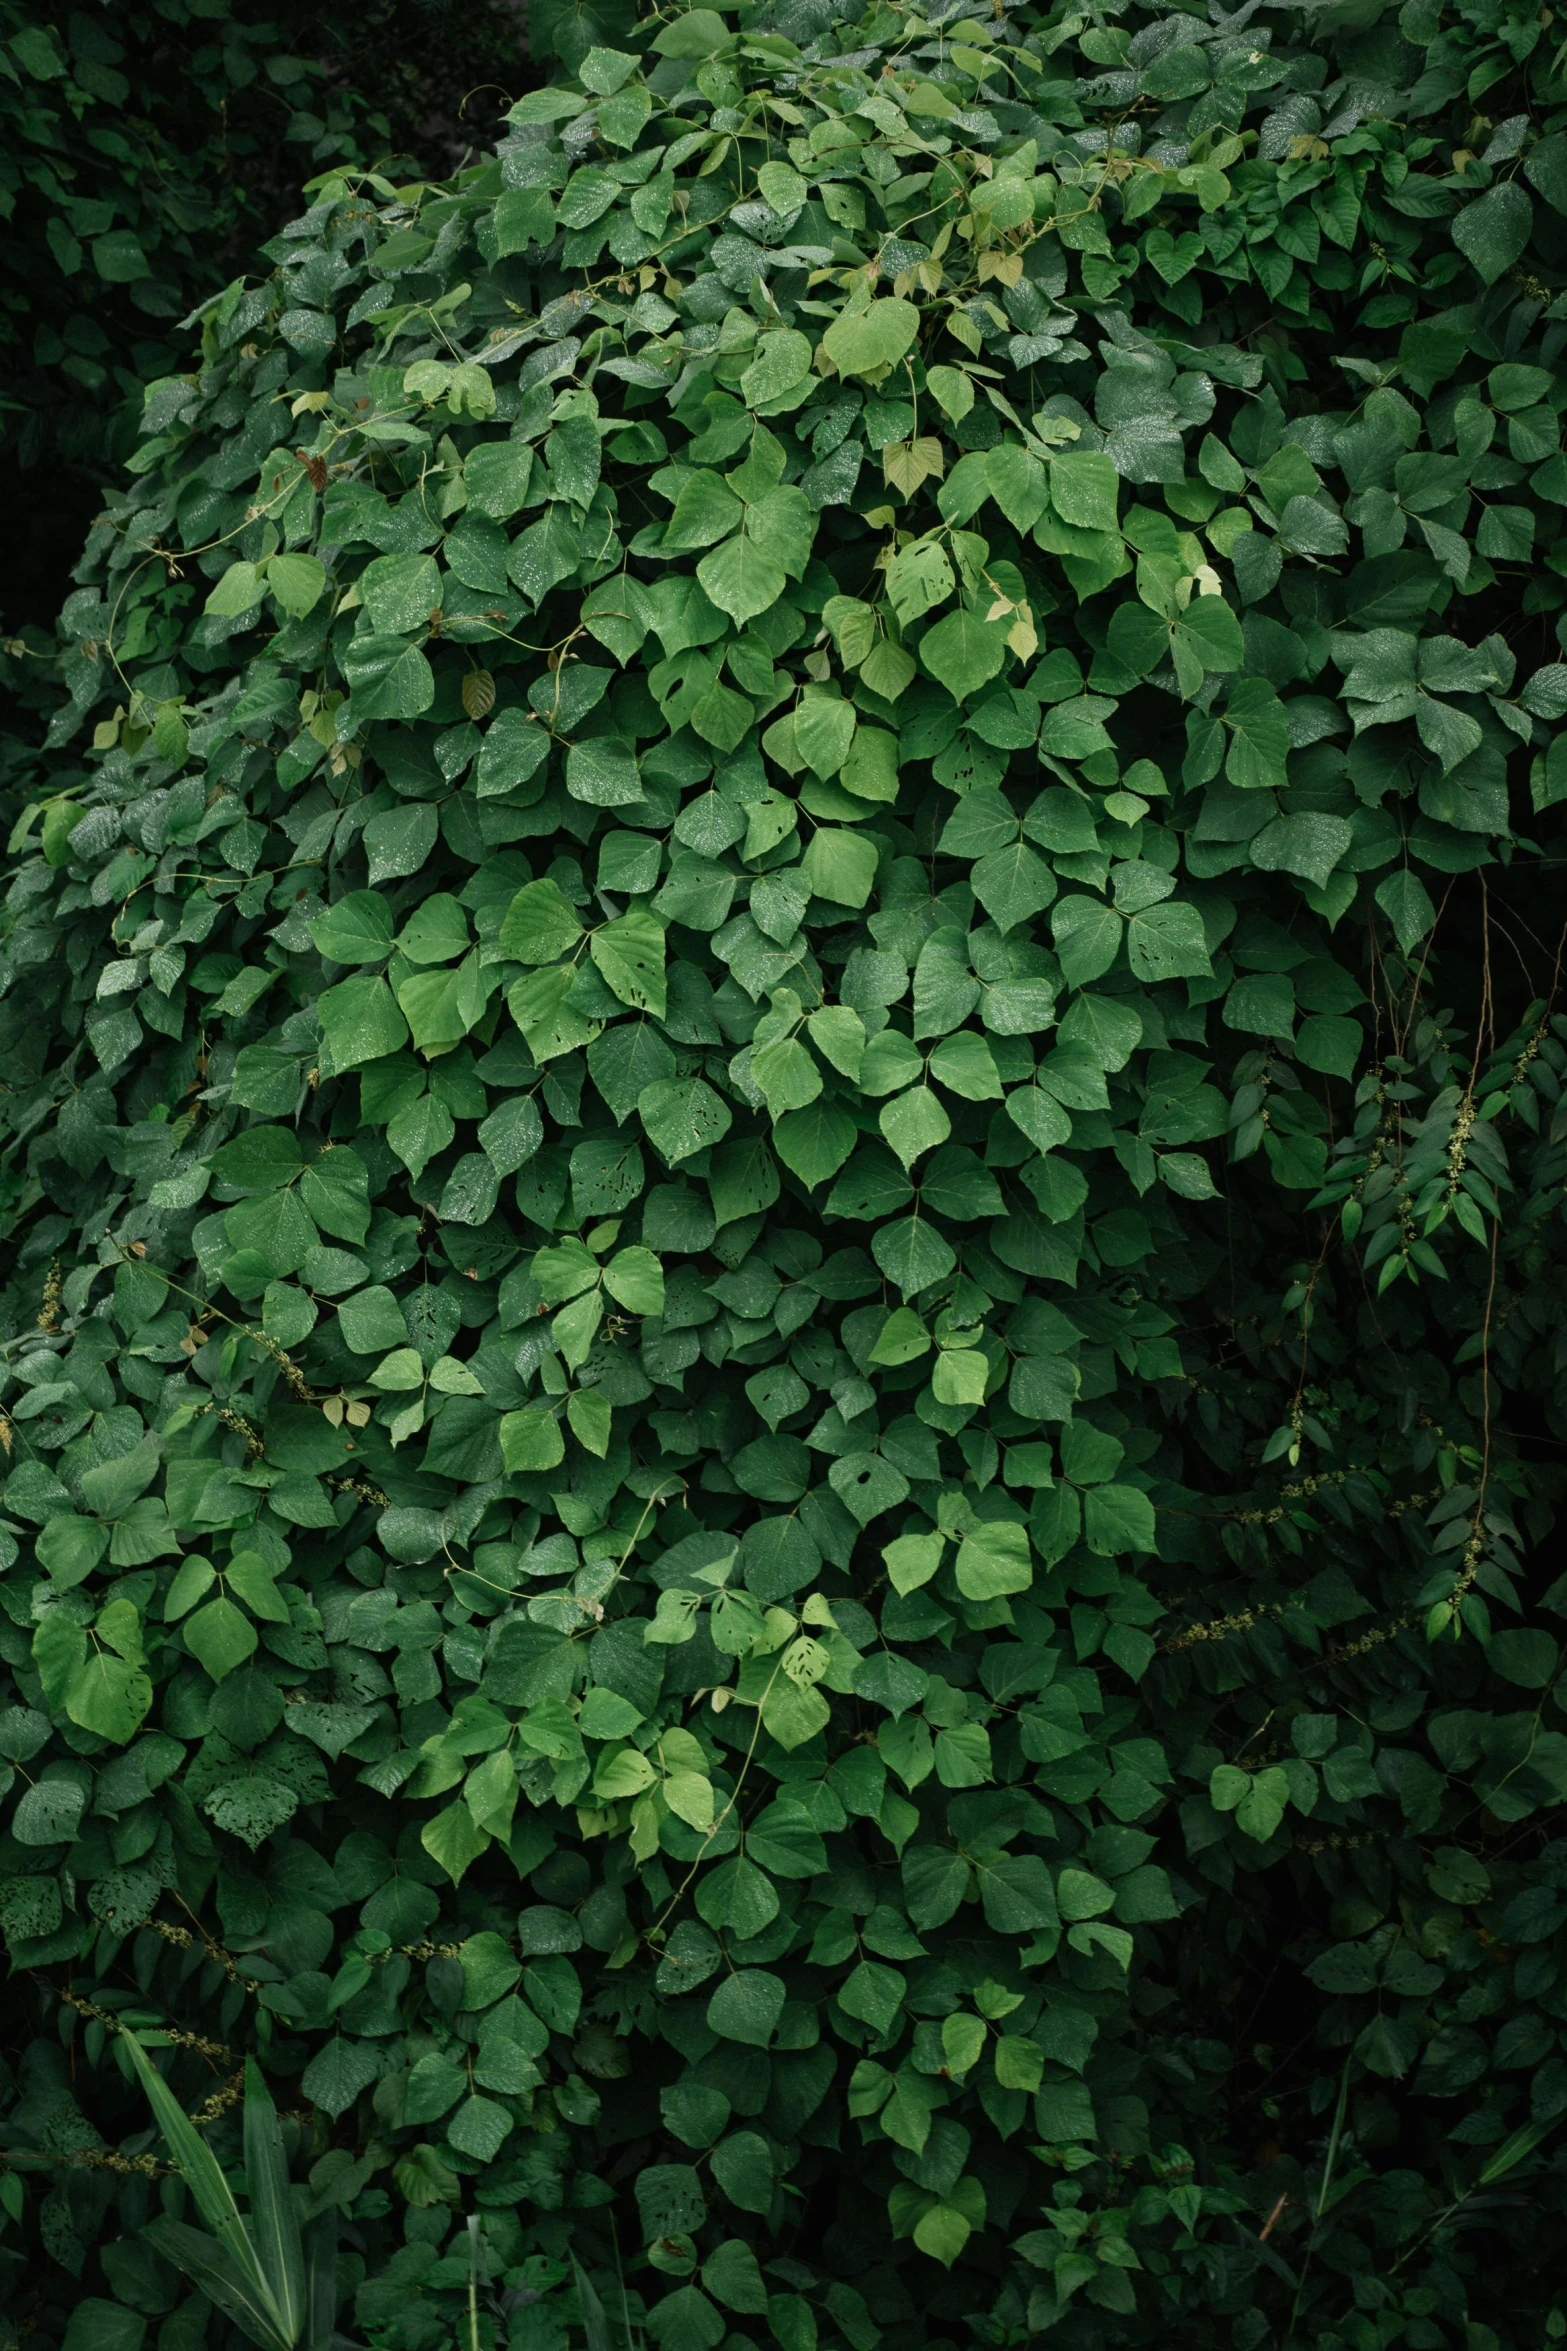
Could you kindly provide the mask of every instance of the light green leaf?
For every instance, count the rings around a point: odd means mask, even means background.
[[[857,311],[852,306],[833,321],[822,340],[828,356],[843,375],[876,374],[900,360],[912,347],[919,333],[920,315],[912,302],[895,297],[872,300]]]
[[[370,890],[352,893],[334,903],[308,926],[312,941],[323,956],[342,964],[379,962],[391,953],[393,926],[391,912],[383,894]]]
[[[365,976],[345,981],[323,993],[317,1001],[323,1032],[334,1070],[340,1073],[396,1052],[409,1041],[408,1026],[384,978]]]
[[[65,1696],[65,1710],[74,1723],[120,1746],[130,1742],[153,1703],[153,1685],[138,1663],[100,1651],[89,1658],[72,1678]]]
[[[1453,240],[1488,287],[1518,260],[1528,243],[1533,221],[1533,207],[1527,192],[1517,180],[1505,178],[1460,210],[1453,224]]]
[[[1001,671],[1007,655],[1007,629],[1011,622],[1010,613],[991,623],[978,612],[964,608],[945,616],[926,631],[918,646],[920,662],[959,701],[977,692]]]
[[[1033,1579],[1032,1557],[1026,1528],[1006,1520],[980,1522],[960,1542],[954,1570],[959,1590],[968,1598],[979,1603],[1030,1589]]]
[[[701,560],[696,570],[701,586],[714,605],[741,626],[776,603],[787,582],[784,569],[746,533],[732,537]]]
[[[206,600],[205,611],[216,616],[237,617],[253,609],[261,600],[264,590],[262,568],[255,563],[235,562],[224,572]]]
[[[214,1681],[220,1681],[256,1651],[259,1638],[250,1620],[227,1597],[219,1597],[200,1609],[184,1626],[184,1641],[191,1654],[197,1658]]]
[[[508,1472],[531,1472],[555,1467],[564,1459],[565,1447],[558,1419],[546,1405],[537,1404],[503,1415],[500,1423],[499,1438],[503,1460]]]
[[[592,931],[589,943],[592,959],[608,985],[622,1002],[661,1019],[666,1012],[665,931],[658,918],[645,908],[638,907]]]
[[[501,925],[497,943],[503,958],[530,964],[553,963],[569,952],[581,935],[583,925],[553,879],[543,879],[527,884],[513,896]]]
[[[814,895],[852,909],[864,906],[870,897],[878,862],[877,842],[861,835],[823,825],[817,828],[802,860],[802,875]]]
[[[342,655],[343,673],[350,687],[354,714],[357,721],[411,719],[420,716],[435,700],[435,681],[429,662],[418,647],[393,634],[372,634],[352,639]]]
[[[270,557],[265,565],[267,585],[283,610],[292,618],[302,618],[311,611],[325,591],[327,576],[324,566],[316,556],[300,553],[283,553]]]
[[[671,1166],[725,1137],[732,1123],[732,1112],[720,1096],[699,1077],[656,1081],[642,1091],[636,1108],[649,1140]]]

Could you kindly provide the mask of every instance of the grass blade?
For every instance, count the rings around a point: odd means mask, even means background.
[[[267,2295],[243,2270],[225,2244],[184,2223],[160,2216],[146,2223],[141,2233],[152,2248],[194,2280],[202,2292],[264,2351],[295,2351],[295,2335],[281,2331]]]
[[[1314,2214],[1314,2221],[1320,2221],[1325,2209],[1336,2164],[1346,2111],[1349,2083],[1350,2061],[1347,2056],[1341,2075],[1341,2082]]]
[[[1525,2124],[1511,2134],[1489,2159],[1475,2183],[1476,2190],[1490,2186],[1513,2169],[1535,2149],[1554,2126],[1556,2118],[1537,2120]]]
[[[601,2298],[573,2253],[572,2261],[583,2327],[588,2351],[614,2351],[608,2320]]]
[[[122,2035],[174,2162],[189,2186],[199,2211],[278,2330],[277,2338],[292,2347],[293,2337],[284,2337],[257,2252],[220,2166],[129,2027],[122,2027]]]
[[[128,2026],[121,2032],[171,2154],[209,2227],[226,2242],[235,2228],[243,2232],[243,2221],[221,2167],[174,2097],[134,2033]]]
[[[337,2305],[337,2225],[335,2215],[329,2212],[321,2217],[311,2228],[305,2250],[307,2286],[307,2322],[303,2339],[305,2351],[328,2351],[334,2331]]]
[[[265,2083],[253,2060],[246,2060],[243,2136],[245,2169],[250,2208],[250,2229],[264,2278],[287,2340],[295,2344],[304,2328],[306,2308],[305,2270],[299,2229],[276,2110]]]
[[[1352,2056],[1352,2051],[1345,2057],[1336,2105],[1310,2228],[1302,2254],[1289,2320],[1285,2332],[1285,2342],[1292,2342],[1316,2245],[1317,2233],[1327,2207],[1337,2162],[1346,2113]]]

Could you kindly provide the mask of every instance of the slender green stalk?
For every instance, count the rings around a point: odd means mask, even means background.
[[[1285,2338],[1287,2343],[1293,2336],[1315,2247],[1316,2233],[1325,2212],[1341,2145],[1346,2112],[1352,2053],[1346,2053],[1334,2114],[1312,2217],[1311,2228],[1303,2255]]]

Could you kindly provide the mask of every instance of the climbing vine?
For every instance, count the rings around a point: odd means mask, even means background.
[[[0,2133],[0,2263],[17,2343],[184,2351],[228,2326],[168,2257],[190,2181],[144,2097],[127,2026],[232,2176],[269,2092],[303,2223],[335,2228],[338,2325],[387,2351],[1001,2346],[1302,2345],[1526,2351],[1559,2337],[1567,1771],[1551,1529],[1561,1473],[1565,1006],[1561,997],[1567,53],[1549,12],[1509,3],[836,12],[776,5],[560,20],[554,78],[515,103],[496,152],[440,185],[338,171],[146,395],[145,434],[62,615],[42,783],[17,799],[3,931],[6,1221],[0,1903],[15,1989]]]

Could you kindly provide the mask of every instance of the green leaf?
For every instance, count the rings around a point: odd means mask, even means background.
[[[1237,1822],[1244,1834],[1255,1841],[1264,1842],[1271,1838],[1281,1825],[1290,1794],[1290,1784],[1287,1774],[1276,1765],[1257,1772],[1251,1779],[1249,1789],[1242,1797],[1236,1811]]]
[[[279,2306],[263,2266],[259,2247],[244,2223],[221,2168],[151,2062],[135,2033],[123,2025],[119,2037],[127,2050],[170,2151],[204,2218],[260,2315],[273,2330],[282,2351],[290,2351],[294,2338],[288,2312]],[[182,2234],[203,2243],[194,2230]]]
[[[97,1567],[109,1548],[110,1529],[96,1521],[65,1512],[49,1520],[40,1532],[36,1544],[38,1560],[48,1571],[53,1585],[60,1590],[71,1589],[83,1582]]]
[[[1346,819],[1322,812],[1301,810],[1276,819],[1259,833],[1251,844],[1252,862],[1262,870],[1295,872],[1321,890],[1339,862],[1347,853],[1353,841],[1352,827]]]
[[[1285,765],[1288,748],[1288,725],[1285,710],[1274,688],[1261,678],[1241,678],[1231,690],[1222,717],[1231,734],[1225,772],[1230,782],[1244,789],[1264,789],[1285,784]]]
[[[1194,906],[1175,900],[1152,906],[1130,917],[1126,925],[1128,959],[1135,977],[1146,982],[1210,976],[1212,970],[1201,913]]]
[[[476,1825],[466,1805],[459,1801],[448,1806],[423,1825],[420,1832],[420,1843],[424,1850],[454,1884],[458,1884],[466,1871],[491,1843],[491,1836]]]
[[[926,1219],[914,1215],[877,1228],[870,1249],[877,1266],[909,1297],[943,1279],[955,1266],[956,1254],[938,1230]]]
[[[775,603],[786,585],[785,569],[748,536],[742,532],[702,559],[698,566],[698,577],[708,598],[740,627]]]
[[[1516,262],[1528,243],[1533,222],[1533,206],[1525,190],[1515,179],[1504,179],[1462,208],[1453,222],[1453,241],[1476,270],[1484,284],[1491,285]]]
[[[263,574],[260,566],[246,562],[236,562],[229,566],[207,598],[205,608],[208,613],[223,617],[237,617],[250,611],[260,602],[263,592]]]
[[[684,12],[663,27],[653,40],[653,47],[661,56],[704,59],[724,51],[731,35],[718,12],[703,8],[694,8]]]
[[[284,2330],[265,2284],[257,2280],[245,2261],[236,2257],[227,2244],[184,2224],[159,2215],[143,2224],[141,2235],[154,2253],[192,2278],[200,2294],[235,2321],[244,2335],[268,2351],[291,2351],[295,2338]]]
[[[63,2338],[62,2351],[141,2351],[148,2322],[144,2316],[118,2303],[114,2304],[89,2296],[74,2307]]]
[[[959,701],[966,699],[995,677],[1004,665],[1007,653],[1006,635],[1011,615],[990,623],[978,612],[963,608],[944,617],[924,633],[917,650],[923,666]]]
[[[558,1419],[545,1405],[537,1404],[503,1415],[500,1424],[499,1438],[502,1456],[508,1471],[528,1472],[553,1468],[564,1459],[565,1447]]]
[[[868,902],[878,866],[878,844],[872,839],[841,829],[823,825],[816,828],[801,863],[802,876],[813,895],[840,905],[858,909]]]
[[[1140,604],[1122,604],[1112,614],[1107,633],[1107,644],[1115,659],[1136,676],[1146,675],[1170,656],[1170,628],[1159,614]]]
[[[638,1113],[649,1140],[672,1167],[723,1138],[731,1128],[732,1114],[727,1105],[701,1078],[659,1080],[644,1089],[638,1099]]]
[[[502,796],[529,782],[550,757],[551,739],[548,729],[535,712],[511,708],[497,712],[483,736],[475,772],[476,788],[480,799]]]
[[[444,1103],[433,1095],[424,1094],[397,1111],[388,1122],[386,1133],[388,1143],[417,1182],[429,1160],[446,1149],[455,1136],[455,1125]]]
[[[604,1269],[604,1287],[630,1313],[643,1316],[660,1316],[664,1311],[665,1290],[663,1270],[657,1257],[645,1247],[634,1245],[618,1251]]]
[[[917,540],[900,550],[887,569],[887,587],[899,620],[905,626],[946,600],[955,591],[956,581],[946,549],[935,539]],[[845,639],[844,659],[852,659]],[[868,607],[859,607],[858,611],[869,612]]]
[[[309,925],[310,936],[321,955],[342,965],[383,961],[391,952],[393,932],[392,914],[382,893],[366,890],[338,899]]]
[[[661,1019],[666,1012],[665,930],[655,915],[643,908],[636,908],[594,930],[588,943],[593,961],[616,996],[635,1009],[648,1012]]]
[[[1353,1078],[1365,1048],[1364,1032],[1358,1022],[1341,1016],[1311,1015],[1301,1022],[1294,1044],[1296,1058],[1309,1068],[1348,1080]]]
[[[357,721],[415,718],[430,707],[436,695],[432,668],[422,651],[399,636],[373,634],[353,639],[343,653],[343,672],[351,691],[353,712]]]
[[[837,694],[807,687],[794,713],[795,739],[801,756],[815,774],[826,779],[838,773],[844,766],[856,739],[857,726],[853,707]]]
[[[1119,476],[1109,456],[1090,451],[1069,451],[1052,457],[1049,466],[1050,503],[1061,520],[1077,528],[1112,532],[1118,529]]]
[[[126,1745],[135,1735],[153,1702],[153,1684],[138,1663],[100,1652],[90,1657],[72,1678],[65,1694],[65,1710],[76,1725],[120,1745]]]
[[[681,486],[663,536],[662,551],[671,554],[715,545],[740,527],[746,509],[717,474],[701,468],[688,476]]]
[[[648,2311],[647,2328],[659,2351],[716,2351],[726,2332],[722,2315],[696,2287],[686,2286],[666,2296]],[[675,18],[658,37],[656,45],[664,45],[673,37],[691,38],[685,31],[697,17],[706,17],[722,31],[722,20],[705,10],[693,10]]]
[[[950,1118],[932,1088],[921,1085],[886,1103],[880,1113],[879,1124],[890,1145],[906,1168],[927,1151],[946,1140],[952,1131]]]
[[[824,349],[841,374],[874,374],[893,365],[911,349],[919,332],[919,314],[912,302],[897,297],[873,300],[857,311],[852,306],[836,318],[823,337]]]
[[[361,599],[375,631],[406,634],[423,629],[432,610],[440,604],[441,589],[439,569],[430,555],[418,554],[382,555],[368,565],[358,581]]]
[[[708,2028],[722,2039],[764,2049],[770,2045],[783,2009],[786,1993],[782,1979],[762,1969],[743,1966],[725,1979],[709,2000],[706,2012]]]
[[[346,1145],[331,1145],[304,1170],[300,1185],[300,1202],[318,1228],[354,1244],[363,1243],[370,1226],[369,1172],[364,1160]]]
[[[1020,1854],[983,1862],[976,1873],[986,1923],[997,1933],[1019,1936],[1033,1934],[1055,1927],[1058,1920],[1057,1905],[1049,1869],[1038,1854]]]
[[[482,443],[470,451],[464,463],[463,478],[470,510],[503,522],[519,510],[526,499],[532,471],[532,451],[524,440]],[[548,242],[552,227],[552,213],[545,190],[515,190],[502,195],[496,209],[497,238],[502,252],[518,250],[530,242]]]
[[[258,1637],[252,1622],[226,1597],[219,1596],[186,1621],[183,1635],[186,1648],[198,1659],[213,1680],[219,1682],[257,1651]]]
[[[748,405],[755,408],[791,390],[810,374],[811,344],[805,335],[791,329],[783,329],[764,334],[758,346],[758,355],[741,375],[741,392]]]
[[[255,2060],[248,2059],[245,2068],[243,2139],[246,2184],[250,2207],[250,2231],[262,2273],[285,2333],[302,2333],[306,2316],[306,2276],[298,2221],[290,2187],[287,2162],[275,2107]]]
[[[327,578],[325,567],[316,556],[298,553],[284,553],[270,557],[265,566],[267,585],[283,610],[292,618],[302,618],[313,610],[325,591]]]
[[[776,1120],[773,1131],[773,1145],[782,1161],[810,1189],[836,1173],[852,1153],[859,1136],[851,1116],[837,1104],[823,1097]]]
[[[597,736],[569,747],[566,763],[566,786],[572,797],[594,807],[621,807],[641,804],[644,798],[637,760],[632,745],[615,736]]]
[[[1101,1556],[1115,1556],[1131,1551],[1156,1551],[1157,1545],[1155,1514],[1146,1494],[1130,1486],[1111,1484],[1091,1489],[1084,1497],[1084,1531],[1089,1550]]]
[[[385,811],[371,817],[365,827],[364,839],[369,855],[369,879],[374,884],[417,872],[427,861],[436,838],[437,824],[434,808],[422,802]]]
[[[597,1022],[567,1004],[575,974],[569,965],[553,965],[513,984],[507,999],[510,1011],[536,1062],[546,1062],[590,1042],[599,1033]]]
[[[1052,918],[1053,934],[1064,977],[1072,987],[1084,987],[1110,970],[1120,953],[1124,927],[1123,918],[1111,907],[1087,897],[1073,896],[1057,901]]]
[[[529,964],[552,963],[568,953],[582,934],[582,924],[554,881],[546,878],[524,886],[512,898],[502,922],[497,943],[504,958]]]
[[[323,992],[318,1001],[322,1030],[335,1072],[341,1073],[400,1050],[409,1040],[408,1025],[384,977],[364,976],[345,981]]]
[[[743,2209],[764,2212],[770,2210],[774,2184],[770,2154],[757,2133],[741,2133],[714,2152],[711,2169],[729,2200]],[[702,2280],[709,2292],[728,2309],[745,2314],[764,2315],[768,2307],[767,2290],[753,2249],[738,2238],[722,2242],[703,2265]],[[767,2201],[760,2201],[764,2171]]]
[[[612,1411],[608,1400],[595,1390],[577,1390],[567,1398],[566,1416],[573,1433],[587,1451],[602,1459],[608,1452],[612,1423]]]
[[[404,925],[396,941],[398,953],[420,966],[446,963],[466,953],[471,945],[465,913],[450,893],[440,892],[424,901]]]
[[[956,1582],[965,1597],[980,1603],[1030,1589],[1033,1579],[1032,1556],[1026,1528],[1003,1520],[980,1522],[960,1542],[955,1564]]]
[[[1428,892],[1419,878],[1407,868],[1400,868],[1379,882],[1374,893],[1377,904],[1388,917],[1401,950],[1407,954],[1431,931],[1436,919],[1436,910]]]

